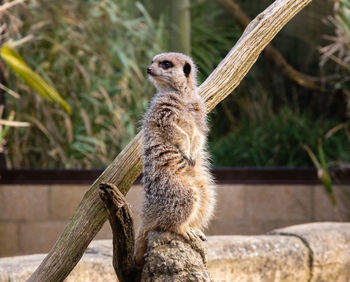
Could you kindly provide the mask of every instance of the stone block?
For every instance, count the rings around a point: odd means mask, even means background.
[[[51,218],[56,219],[70,219],[74,213],[82,199],[86,191],[88,190],[89,186],[85,185],[50,185],[50,214]]]
[[[308,281],[310,273],[308,266],[308,250],[298,238],[282,236],[214,236],[208,238],[208,268],[214,281],[258,281],[262,282],[279,281],[289,282],[302,281]]]
[[[49,222],[33,222],[21,223],[20,226],[19,239],[20,243],[21,253],[25,254],[44,253],[48,252],[57,240],[59,236],[62,232],[67,222],[61,221],[51,221]]]
[[[19,256],[8,258],[0,258],[0,282],[9,282],[7,281],[16,282],[21,282],[26,281],[35,270],[39,266],[41,262],[46,256],[42,254],[38,255]]]
[[[334,207],[333,207],[324,187],[320,185],[318,185],[314,187],[314,220],[317,221],[335,221],[339,220],[339,219],[336,214]]]
[[[349,222],[350,220],[350,186],[349,184],[347,185],[334,185],[334,188],[337,201],[337,205],[339,212],[339,217],[338,217],[341,221],[345,221]]]
[[[245,187],[242,185],[218,185],[216,188],[216,207],[214,217],[213,219],[214,223],[217,218],[225,218],[228,220],[238,220],[242,219],[245,215]]]
[[[264,234],[260,231],[262,230],[261,223],[259,222],[248,221],[242,220],[234,220],[223,218],[217,218],[212,222],[210,223],[209,228],[205,230],[205,234],[208,235],[251,235]]]
[[[293,220],[312,221],[312,186],[294,185],[248,185],[245,187],[246,199],[246,207],[248,220],[264,221],[277,220]]]
[[[300,220],[284,220],[282,221],[279,220],[275,221],[266,221],[261,223],[261,227],[260,227],[263,233],[264,234],[268,233],[275,229],[276,229],[284,228],[292,225],[302,224],[306,223],[306,221]]]
[[[115,274],[112,264],[112,244],[111,240],[104,241],[100,240],[98,241],[92,241],[80,261],[65,280],[68,282],[83,282],[94,281],[92,282],[118,281]],[[0,282],[5,282],[9,281],[18,282],[26,281],[39,265],[46,255],[29,255],[27,256],[20,256],[9,258],[0,258]]]
[[[273,234],[284,234],[301,238],[309,249],[309,253],[312,258],[312,265],[311,269],[312,275],[310,281],[330,281],[345,282],[350,281],[350,223],[321,222],[323,223],[314,223],[292,226],[286,228],[275,230]]]
[[[282,236],[216,236],[208,238],[208,269],[214,281],[259,281],[263,282],[278,281],[308,281],[309,274],[308,265],[308,257],[307,250],[298,238]],[[114,270],[112,267],[112,244],[111,240],[104,240],[102,241],[92,241],[79,263],[68,277],[66,281],[92,281],[96,282],[105,281],[116,281]],[[45,256],[40,255],[29,256],[0,259],[0,282],[11,281],[26,281]]]
[[[48,218],[48,185],[0,185],[0,219],[5,220],[40,220]]]
[[[9,256],[11,256],[17,254],[19,250],[18,241],[18,224],[9,222],[0,222],[0,257]]]
[[[334,281],[341,282],[350,281],[350,223],[314,223],[285,228],[274,231],[274,235],[258,236],[218,236],[208,237],[208,268],[214,281],[255,281],[268,282],[273,281],[277,282],[300,281]],[[66,281],[116,281],[114,271],[112,267],[112,240],[92,241],[78,265],[68,277]],[[45,256],[32,256],[5,258],[0,258],[0,281],[25,281],[40,263]]]
[[[245,215],[244,192],[244,186],[240,185],[218,185],[216,189],[216,198],[217,202],[214,215],[209,225],[208,229],[205,233],[212,235],[247,234],[253,234],[255,233],[251,230],[255,227],[241,219],[243,219]]]

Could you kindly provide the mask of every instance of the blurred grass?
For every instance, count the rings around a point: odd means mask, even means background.
[[[243,167],[252,166],[258,166],[262,167],[269,166],[308,167],[314,166],[312,161],[304,148],[305,145],[317,150],[320,137],[324,135],[337,124],[336,121],[326,120],[316,120],[305,114],[296,114],[288,108],[282,108],[277,114],[273,114],[266,116],[260,121],[254,121],[238,124],[235,130],[220,140],[211,140],[210,146],[213,157],[213,163],[217,166],[230,166],[230,165]],[[350,163],[350,146],[348,137],[344,131],[339,131],[330,138],[326,139],[323,143],[323,148],[329,160],[336,160],[339,162]]]
[[[162,20],[154,22],[140,3],[127,1],[40,1],[29,1],[25,5],[12,8],[11,13],[7,13],[3,21],[6,26],[6,32],[1,39],[2,43],[11,38],[15,40],[30,35],[34,36],[32,40],[20,46],[19,51],[27,63],[48,82],[56,87],[71,107],[72,115],[70,116],[58,107],[48,103],[36,95],[32,95],[32,90],[22,83],[11,73],[5,73],[8,87],[21,95],[21,100],[7,99],[6,107],[16,110],[18,119],[30,122],[33,126],[28,129],[11,130],[7,144],[7,161],[9,167],[86,167],[101,167],[108,164],[136,133],[140,119],[147,106],[149,98],[153,93],[153,88],[147,81],[144,69],[155,53],[162,52],[164,26]]]
[[[165,23],[166,18],[161,0],[158,7],[154,7],[154,1],[146,0],[139,2],[126,0],[52,1],[34,0],[13,8],[0,20],[6,31],[0,35],[0,44],[10,39],[17,40],[30,35],[33,39],[21,45],[18,51],[30,67],[56,88],[71,107],[72,115],[40,98],[29,88],[8,71],[5,73],[8,87],[22,96],[19,100],[9,96],[6,102],[6,108],[16,111],[17,120],[30,122],[32,126],[9,131],[6,153],[9,167],[52,167],[81,168],[102,167],[108,165],[135,134],[139,127],[141,118],[155,89],[147,80],[144,70],[155,54],[167,50],[170,36]],[[309,146],[312,151],[317,151],[318,142],[329,130],[346,121],[346,109],[343,96],[335,91],[324,93],[310,92],[292,84],[271,68],[264,59],[260,58],[235,92],[219,105],[211,115],[210,148],[212,152],[214,165],[243,166],[275,166],[304,167],[313,165],[303,146]],[[191,0],[192,55],[199,68],[199,83],[204,80],[233,46],[241,33],[230,16],[217,1],[201,0]],[[334,73],[334,67],[319,68],[317,48],[320,42],[315,39],[307,41],[322,24],[319,12],[323,5],[315,2],[317,14],[309,12],[283,29],[274,43],[295,68],[316,76],[322,72],[326,75]],[[349,134],[343,129],[323,141],[325,158],[332,162],[350,162]],[[247,6],[266,6],[268,1],[238,2]],[[160,13],[156,16],[147,14],[151,8]],[[259,11],[251,9],[248,14],[252,17]],[[300,25],[307,25],[307,29],[300,29]],[[341,84],[339,88],[345,88],[347,84]]]

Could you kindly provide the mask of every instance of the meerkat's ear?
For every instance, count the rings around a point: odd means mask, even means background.
[[[183,71],[186,77],[188,77],[191,71],[191,65],[188,63],[186,63],[183,68]]]

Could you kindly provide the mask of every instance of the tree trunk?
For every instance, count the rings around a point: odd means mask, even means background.
[[[98,193],[99,182],[106,182],[115,184],[124,195],[141,172],[142,160],[141,156],[142,138],[142,132],[140,132],[106,169],[91,187],[84,197],[77,210],[54,246],[28,281],[61,281],[65,279],[80,259],[88,245],[107,219],[108,213]],[[199,88],[199,93],[204,98],[208,113],[212,109],[235,89],[257,59],[261,52],[287,22],[291,19],[312,0],[277,0],[251,22],[248,26],[240,39],[219,65]]]
[[[190,38],[191,30],[190,7],[190,0],[171,0],[170,26],[171,30],[170,43],[171,51],[175,51],[184,53],[190,55],[191,51],[191,47]]]
[[[206,254],[206,249],[203,243],[200,239],[193,241],[186,241],[180,236],[152,231],[149,234],[147,238],[148,246],[145,258],[145,264],[142,271],[142,277],[141,281],[145,282],[160,281],[211,281],[206,265],[207,261]]]

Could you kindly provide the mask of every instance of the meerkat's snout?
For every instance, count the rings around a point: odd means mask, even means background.
[[[150,66],[149,65],[146,69],[147,74],[152,75],[152,67]]]

